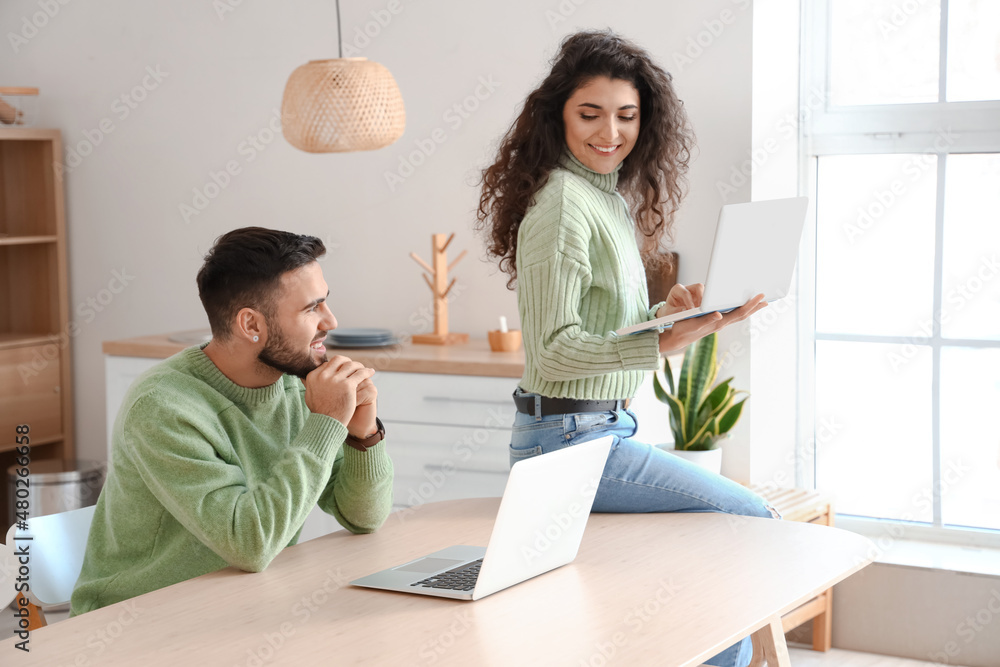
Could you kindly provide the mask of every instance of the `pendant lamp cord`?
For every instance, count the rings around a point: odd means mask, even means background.
[[[341,24],[340,7],[339,0],[336,0],[336,14],[337,18],[338,38],[338,58],[343,58],[342,51],[342,33]]]

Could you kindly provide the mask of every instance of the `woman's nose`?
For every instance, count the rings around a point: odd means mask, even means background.
[[[599,134],[599,140],[611,143],[615,142],[619,137],[619,128],[616,119],[612,117],[602,124],[601,131]]]

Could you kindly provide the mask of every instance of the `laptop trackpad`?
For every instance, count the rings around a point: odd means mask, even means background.
[[[453,567],[466,561],[460,560],[437,558],[432,558],[428,557],[393,569],[399,571],[405,571],[425,573],[429,573]]]

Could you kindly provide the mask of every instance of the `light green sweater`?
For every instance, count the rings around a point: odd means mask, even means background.
[[[130,388],[113,428],[112,467],[97,504],[82,570],[71,599],[71,615],[76,615],[232,565],[248,572],[262,571],[285,546],[295,544],[306,517],[317,503],[350,531],[364,534],[381,526],[391,509],[393,469],[383,442],[365,452],[342,446],[348,431],[337,419],[309,412],[304,400],[304,384],[288,374],[270,386],[250,390],[232,383],[197,346],[181,352],[142,375]]]
[[[616,399],[632,397],[644,378],[644,372],[658,368],[658,335],[654,331],[622,337],[612,334],[615,330],[652,319],[660,304],[649,308],[645,272],[635,238],[635,229],[624,200],[616,189],[620,167],[610,174],[599,174],[586,167],[567,151],[536,196],[519,227],[516,257],[518,302],[527,364],[520,385],[525,391],[546,396],[585,399]]]

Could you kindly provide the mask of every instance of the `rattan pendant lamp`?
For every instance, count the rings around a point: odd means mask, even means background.
[[[338,59],[314,60],[297,68],[288,79],[282,100],[281,119],[283,135],[290,144],[304,151],[314,153],[347,152],[379,149],[395,142],[403,134],[405,127],[405,109],[399,89],[390,72],[381,64],[362,58],[343,58],[339,4],[337,0],[338,44]]]

